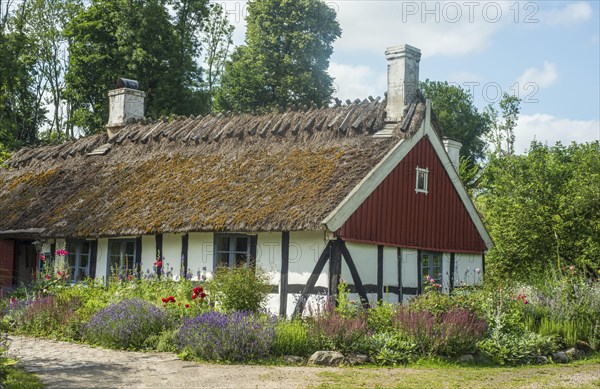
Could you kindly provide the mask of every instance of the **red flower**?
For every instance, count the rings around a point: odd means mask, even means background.
[[[157,261],[156,264],[157,267],[161,267],[162,265],[162,261]]]
[[[51,277],[48,275],[45,276],[46,280],[49,280]]]
[[[163,297],[162,300],[163,303],[167,303],[169,301],[167,299]]]
[[[203,292],[203,288],[201,287],[197,287],[193,288],[194,295],[195,294],[199,294]]]
[[[203,300],[207,295],[203,292],[200,294],[200,296]]]
[[[192,299],[196,299],[197,298],[197,294],[195,293],[192,295]]]
[[[168,301],[175,303],[176,301],[174,297],[175,296],[169,296]]]
[[[185,307],[186,309],[190,307],[189,304],[185,304]]]

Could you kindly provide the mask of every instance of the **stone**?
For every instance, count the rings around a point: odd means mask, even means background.
[[[553,354],[552,355],[552,360],[556,363],[567,363],[570,361],[569,357],[565,352],[561,351],[560,351]]]
[[[549,359],[545,356],[539,355],[535,357],[535,363],[540,365],[547,364],[549,363]]]
[[[304,360],[303,358],[299,356],[289,355],[285,355],[283,358],[286,364],[301,364],[305,361]]]
[[[585,353],[590,353],[594,351],[590,344],[584,341],[578,340],[575,347],[579,350]]]
[[[573,347],[566,350],[565,353],[569,358],[571,360],[576,360],[581,358],[582,354],[577,348]]]
[[[459,356],[456,361],[459,363],[473,363],[475,360],[474,356],[471,354],[466,354]]]
[[[345,360],[347,364],[352,366],[365,364],[369,361],[369,357],[367,355],[361,354],[351,354],[346,357],[346,360]]]
[[[344,362],[344,356],[342,353],[335,351],[317,351],[309,358],[308,363],[311,364],[327,366],[338,366]]]

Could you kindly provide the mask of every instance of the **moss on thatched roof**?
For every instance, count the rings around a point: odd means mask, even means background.
[[[151,234],[161,232],[212,231],[258,231],[322,229],[321,222],[381,159],[405,133],[398,130],[395,140],[371,137],[384,126],[385,102],[372,99],[343,106],[261,115],[222,115],[133,124],[124,128],[110,140],[104,133],[59,145],[21,150],[8,161],[9,169],[0,170],[0,231],[43,227],[47,236],[88,237]],[[419,126],[423,115],[422,102],[415,102],[411,115],[405,122],[413,129]],[[108,142],[104,156],[88,154]]]

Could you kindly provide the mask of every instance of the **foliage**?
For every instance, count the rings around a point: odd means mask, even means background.
[[[169,318],[164,310],[145,300],[132,299],[122,301],[108,306],[97,313],[85,324],[83,331],[84,339],[90,343],[120,349],[142,349],[147,347],[147,339],[153,335],[158,334],[170,326]]]
[[[472,165],[484,157],[485,146],[485,137],[489,130],[491,124],[489,116],[485,113],[480,113],[474,105],[472,96],[465,90],[458,86],[452,85],[447,82],[432,81],[428,79],[420,84],[420,88],[427,99],[431,100],[434,111],[444,132],[444,136],[458,140],[463,144],[460,153],[461,157],[467,158]]]
[[[368,317],[367,322],[369,330],[374,333],[385,332],[392,328],[392,319],[394,315],[397,308],[394,304],[383,302],[383,303],[369,309],[367,313]]]
[[[321,348],[336,350],[341,352],[356,351],[364,351],[356,348],[364,345],[363,341],[369,335],[369,331],[367,323],[367,316],[365,312],[359,311],[356,315],[348,316],[342,316],[336,309],[334,304],[327,300],[313,315],[310,321],[311,332],[317,341]]]
[[[16,332],[32,336],[49,337],[64,339],[78,339],[80,335],[79,322],[77,311],[81,303],[78,298],[71,298],[60,296],[41,296],[29,301],[25,301],[21,309],[16,309],[12,315]]]
[[[225,312],[242,311],[249,311],[257,313],[263,308],[271,288],[269,283],[270,277],[266,272],[259,268],[243,265],[234,268],[224,267],[219,268],[214,272],[212,280],[207,283],[207,287],[212,291],[212,299],[217,305],[217,307]]]
[[[4,357],[0,357],[0,387],[14,389],[43,389],[44,386],[41,380],[37,375],[26,370],[17,364],[17,361]]]
[[[505,333],[498,330],[494,330],[491,336],[479,342],[477,346],[479,351],[490,357],[493,361],[501,365],[507,364],[513,365],[530,363],[536,355],[547,355],[556,350],[554,339],[530,332],[516,333]]]
[[[246,44],[236,48],[230,61],[226,63],[221,85],[216,97],[216,103],[219,110],[257,111],[275,107],[284,108],[292,104],[314,104],[321,106],[330,100],[333,90],[333,79],[328,75],[329,59],[333,51],[333,43],[341,34],[335,11],[320,0],[256,0],[248,3]]]
[[[279,320],[275,327],[275,339],[271,348],[272,353],[275,355],[290,355],[307,356],[317,351],[316,343],[313,336],[309,333],[310,328],[306,322],[295,319],[290,321],[284,320]]]
[[[213,311],[184,321],[177,335],[179,348],[183,351],[185,356],[208,360],[233,361],[246,361],[250,359],[267,356],[275,338],[275,318],[258,315],[250,312],[243,312],[221,313]]]
[[[502,98],[499,103],[502,114],[502,121],[499,120],[497,110],[490,104],[486,109],[486,113],[490,119],[491,123],[491,130],[489,134],[489,139],[494,148],[492,152],[496,155],[508,154],[510,155],[514,154],[514,147],[515,137],[514,130],[516,127],[520,110],[520,98],[504,93]],[[506,144],[505,150],[503,147],[504,140]]]
[[[483,213],[495,245],[486,257],[488,277],[498,280],[508,278],[534,284],[546,278],[560,276],[565,267],[573,266],[587,278],[598,278],[600,263],[600,143],[574,144],[565,147],[560,144],[549,147],[534,141],[526,156],[508,155],[500,158],[492,155],[481,182],[480,193],[476,200],[478,207]]]
[[[93,133],[101,129],[108,119],[107,91],[113,87],[116,77],[136,78],[147,94],[146,108],[148,116],[156,117],[168,114],[197,114],[206,112],[206,96],[200,89],[200,70],[195,60],[200,49],[197,36],[206,13],[206,0],[184,0],[171,2],[175,15],[170,15],[167,2],[156,0],[140,2],[95,0],[86,8],[71,19],[64,32],[72,42],[70,47],[69,68],[66,76],[67,92],[73,104],[73,121],[75,125],[83,127],[87,133]]]
[[[417,350],[417,346],[413,340],[409,339],[401,333],[396,331],[391,332],[380,332],[373,335],[370,340],[372,350],[371,355],[375,362],[380,365],[391,365],[395,366],[399,364],[405,364],[411,361]]]

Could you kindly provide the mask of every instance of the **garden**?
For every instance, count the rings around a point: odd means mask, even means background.
[[[181,359],[230,363],[355,365],[396,366],[435,361],[486,366],[565,363],[590,357],[597,358],[600,347],[600,283],[571,266],[535,285],[491,285],[457,288],[450,294],[439,293],[439,282],[430,278],[425,281],[424,293],[401,305],[374,301],[368,310],[349,298],[349,288],[342,279],[335,298],[321,297],[308,304],[302,317],[288,318],[276,317],[263,309],[271,288],[267,275],[259,269],[248,267],[218,269],[212,277],[198,276],[199,281],[184,279],[177,281],[160,266],[161,274],[125,275],[117,270],[106,286],[92,280],[70,284],[63,270],[41,275],[36,283],[16,289],[2,298],[2,331],[6,333],[49,338],[125,350],[152,350],[178,353]]]

